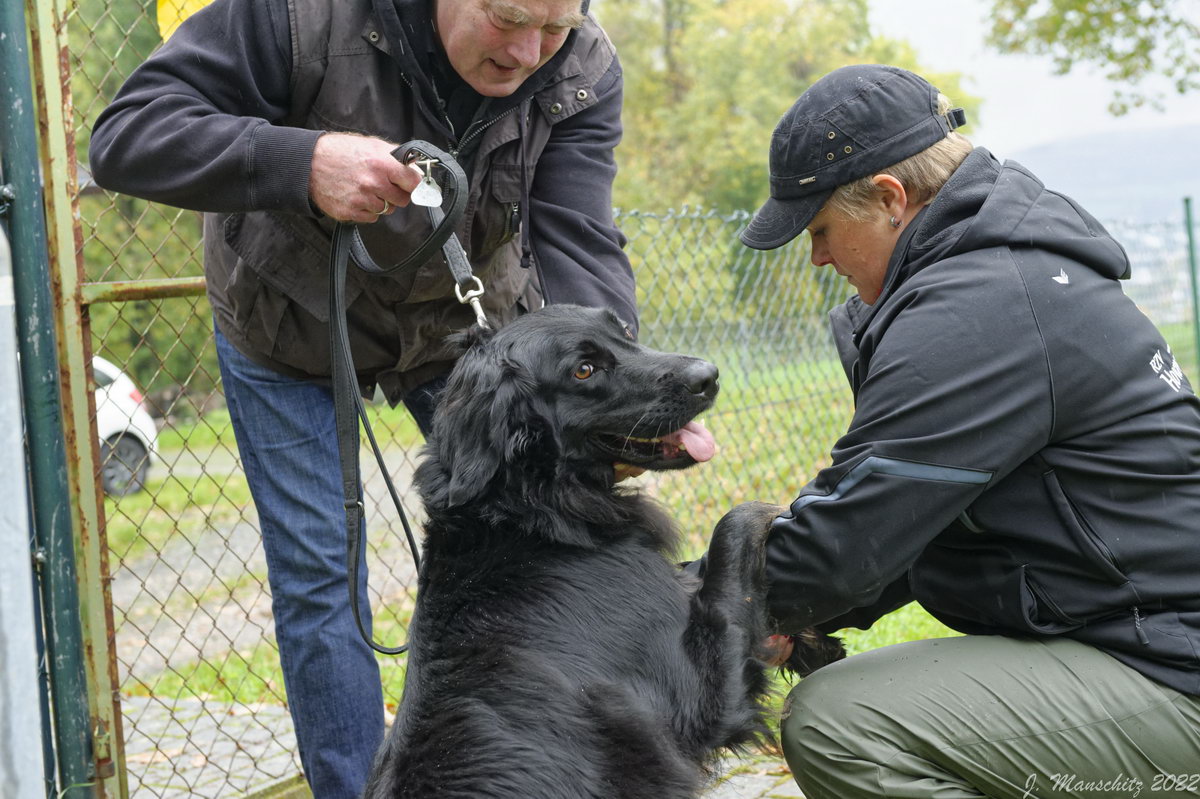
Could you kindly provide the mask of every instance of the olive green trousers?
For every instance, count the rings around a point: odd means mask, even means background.
[[[1026,640],[995,636],[969,636],[898,644],[858,655],[823,668],[801,682],[788,696],[780,729],[785,756],[806,799],[858,799],[862,797],[919,797],[923,799],[1020,799],[1166,797],[1200,797],[1200,697],[1184,695],[1152,681],[1095,648],[1065,639]]]

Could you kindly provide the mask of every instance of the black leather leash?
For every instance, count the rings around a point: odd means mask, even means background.
[[[364,536],[363,523],[364,515],[359,464],[359,422],[365,431],[403,526],[416,569],[421,568],[417,545],[397,491],[389,475],[366,413],[351,353],[345,307],[345,283],[348,261],[352,258],[359,268],[371,274],[386,274],[420,266],[440,251],[445,257],[455,282],[455,293],[460,303],[472,305],[478,325],[488,326],[479,300],[484,294],[483,284],[472,272],[466,254],[454,231],[467,205],[468,183],[463,169],[450,155],[427,142],[414,140],[397,147],[391,154],[403,163],[421,163],[425,168],[427,181],[432,181],[432,165],[437,164],[443,168],[449,205],[445,213],[438,204],[426,207],[433,231],[408,257],[393,266],[382,267],[371,258],[355,225],[339,223],[334,226],[330,259],[330,345],[335,417],[347,529],[347,562],[351,609],[362,639],[377,652],[392,655],[404,653],[408,646],[386,647],[375,642],[362,621],[358,598],[359,559]]]

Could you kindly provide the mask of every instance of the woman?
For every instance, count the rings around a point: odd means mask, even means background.
[[[906,643],[866,653],[824,668],[791,692],[781,730],[785,754],[807,798],[1119,796],[1169,789],[1176,795],[1200,795],[1200,405],[1163,338],[1119,288],[1130,267],[1123,249],[1094,218],[1017,164],[1000,162],[953,131],[964,117],[921,77],[893,67],[863,64],[834,71],[805,92],[776,128],[770,151],[771,196],[741,237],[751,248],[774,249],[809,229],[814,265],[832,265],[859,293],[830,316],[856,400],[855,415],[826,467],[772,525],[765,545],[770,609],[783,632],[864,627],[913,599],[966,637]]]

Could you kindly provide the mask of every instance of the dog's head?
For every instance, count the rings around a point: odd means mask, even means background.
[[[697,358],[654,351],[636,343],[627,325],[609,311],[557,304],[521,317],[495,333],[474,329],[460,339],[466,349],[450,377],[435,416],[426,465],[417,476],[428,507],[454,507],[478,502],[492,495],[527,501],[557,489],[611,488],[615,462],[653,470],[684,468],[712,456],[712,437],[692,419],[711,406],[718,391],[717,367]]]

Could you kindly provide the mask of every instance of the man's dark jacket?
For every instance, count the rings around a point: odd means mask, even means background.
[[[962,632],[1033,636],[1063,635],[1095,646],[1161,683],[1195,696],[1200,689],[1200,405],[1162,336],[1120,288],[1129,263],[1123,250],[1092,216],[1011,161],[1002,166],[986,150],[976,149],[901,237],[889,265],[883,295],[869,308],[856,298],[833,312],[834,331],[857,399],[853,421],[832,452],[832,460],[772,526],[766,552],[772,612],[790,632],[815,623],[826,629],[867,625],[913,598],[940,620]]]
[[[106,188],[185,208],[205,212],[205,271],[217,325],[238,349],[258,362],[294,376],[329,375],[327,265],[331,223],[309,205],[308,184],[314,142],[324,131],[352,131],[399,142],[421,138],[457,155],[472,179],[468,207],[458,233],[485,288],[484,309],[499,323],[542,300],[609,307],[636,324],[633,276],[612,216],[613,149],[621,137],[622,80],[614,48],[590,15],[552,59],[509,98],[478,98],[474,119],[451,120],[465,84],[432,78],[451,71],[433,36],[429,2],[419,0],[218,0],[189,19],[127,82],[95,124],[90,151],[92,174]],[[381,384],[391,400],[448,368],[453,357],[444,336],[473,322],[472,312],[454,299],[449,271],[440,256],[423,266],[390,276],[373,276],[351,268],[346,292],[351,340],[361,381]],[[399,263],[429,230],[426,218],[415,209],[404,209],[360,229],[376,262]],[[539,286],[520,262],[526,239],[545,285]]]

